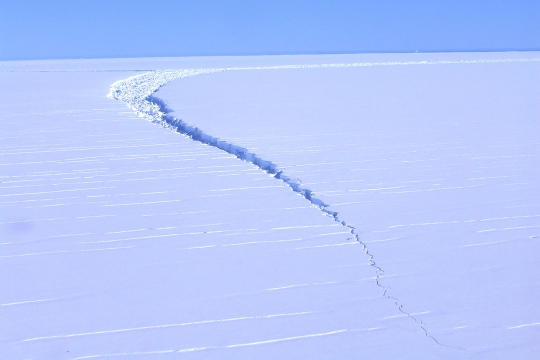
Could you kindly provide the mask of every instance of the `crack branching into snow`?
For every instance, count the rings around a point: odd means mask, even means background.
[[[493,60],[467,60],[400,62],[366,63],[303,65],[294,65],[262,67],[169,70],[155,71],[135,76],[113,83],[107,96],[126,103],[137,115],[159,125],[177,132],[191,139],[222,150],[256,166],[281,181],[339,224],[348,229],[356,241],[361,244],[370,264],[376,271],[375,282],[381,288],[383,296],[394,302],[398,310],[418,324],[426,336],[432,339],[438,344],[444,346],[440,343],[427,331],[424,323],[412,314],[405,311],[399,300],[389,295],[388,290],[380,281],[385,272],[375,261],[367,246],[362,242],[355,228],[339,218],[338,213],[329,210],[327,205],[322,200],[315,198],[311,190],[302,186],[299,180],[288,176],[274,163],[259,157],[245,148],[227,142],[205,133],[200,129],[172,116],[165,102],[158,98],[152,96],[160,87],[173,80],[199,75],[225,71],[244,70],[289,69],[324,68],[334,68],[380,66],[417,65],[491,63],[540,61],[540,59],[498,59]]]

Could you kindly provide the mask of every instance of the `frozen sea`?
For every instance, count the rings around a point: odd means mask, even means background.
[[[540,52],[509,52],[501,53],[456,53],[164,58],[0,62],[0,352],[5,359],[536,359],[540,353],[540,85]]]

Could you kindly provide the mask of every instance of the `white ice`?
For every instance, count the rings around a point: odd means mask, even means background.
[[[531,359],[538,354],[540,283],[538,267],[540,219],[539,175],[540,53],[501,53],[409,54],[49,61],[0,63],[2,81],[0,185],[1,244],[0,351],[8,359],[160,358],[308,359]],[[174,132],[177,121],[200,129],[204,135],[220,141],[219,149]],[[281,170],[268,172],[227,152],[232,147],[243,149]],[[129,96],[113,100],[105,96],[114,82]],[[180,69],[218,69],[183,78]],[[310,190],[325,206],[309,201],[302,190]],[[170,76],[163,81],[154,81],[160,73]],[[348,64],[329,67],[320,64]]]

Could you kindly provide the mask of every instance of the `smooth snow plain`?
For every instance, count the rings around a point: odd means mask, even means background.
[[[6,359],[172,358],[201,359],[359,359],[533,359],[540,352],[539,269],[540,194],[538,190],[540,143],[540,52],[504,53],[392,54],[0,62],[2,80],[0,186],[1,245],[0,348]]]

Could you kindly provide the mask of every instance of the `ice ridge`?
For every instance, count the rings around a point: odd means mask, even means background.
[[[235,156],[244,161],[251,163],[282,181],[294,191],[298,193],[331,216],[338,215],[325,209],[328,205],[313,196],[313,192],[309,189],[301,187],[299,180],[286,175],[273,162],[265,160],[245,148],[227,142],[205,133],[199,128],[189,125],[182,120],[170,115],[170,110],[165,102],[151,95],[160,87],[171,80],[202,74],[223,71],[227,69],[203,69],[201,70],[158,71],[134,77],[114,83],[108,96],[124,102],[141,117],[145,118],[154,123],[180,133],[194,140],[217,148]]]
[[[322,200],[316,198],[311,190],[302,186],[300,180],[287,176],[277,165],[272,162],[261,158],[247,149],[227,142],[205,133],[200,129],[186,123],[182,120],[170,115],[171,111],[165,102],[156,97],[152,96],[160,87],[173,80],[199,75],[225,71],[248,70],[293,69],[320,68],[334,68],[376,66],[455,64],[521,62],[540,61],[540,59],[534,58],[530,59],[511,59],[423,61],[367,63],[296,65],[257,67],[170,70],[154,71],[120,80],[112,84],[107,97],[123,102],[139,116],[159,125],[181,134],[193,140],[217,148],[235,156],[241,160],[251,163],[284,183],[336,222],[348,229],[356,241],[361,244],[370,264],[376,271],[375,282],[381,288],[383,296],[393,301],[399,311],[410,318],[419,325],[426,336],[432,339],[439,345],[446,346],[438,342],[427,330],[423,322],[404,310],[399,300],[389,295],[388,289],[381,283],[381,279],[384,275],[384,270],[378,266],[368,248],[361,240],[355,228],[339,218],[337,212],[330,211]]]

